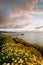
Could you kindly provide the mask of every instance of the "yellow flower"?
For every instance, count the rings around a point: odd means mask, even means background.
[[[12,62],[11,65],[14,65],[14,62]]]
[[[28,56],[28,53],[25,53],[26,56]]]
[[[37,58],[34,54],[33,60],[36,61],[37,61]]]
[[[22,65],[21,63],[20,65]]]
[[[16,54],[16,52],[13,53]]]
[[[43,65],[43,60],[41,62]]]
[[[16,53],[18,50],[15,50]]]
[[[28,62],[27,61],[27,65],[34,65],[32,63]]]
[[[18,60],[18,63],[23,63],[24,62],[21,58],[19,62]]]
[[[17,65],[18,65],[18,63],[14,64]]]

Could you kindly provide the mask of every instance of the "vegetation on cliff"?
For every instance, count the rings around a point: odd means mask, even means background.
[[[41,56],[43,56],[41,52],[42,52],[43,50],[42,48],[42,51],[41,51],[39,47],[35,45],[31,45],[31,44],[27,42],[22,39],[16,38],[18,37],[14,38],[13,38],[10,36],[2,34],[0,34],[0,65],[39,65],[43,64],[43,57]],[[37,47],[38,47],[38,48],[37,49]]]

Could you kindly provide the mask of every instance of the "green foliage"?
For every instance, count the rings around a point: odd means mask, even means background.
[[[0,42],[4,42],[2,43],[6,42],[4,43],[10,43],[14,42],[11,36],[10,35],[0,34]]]
[[[33,47],[42,53],[43,56],[43,46],[41,46],[37,44],[32,44]]]
[[[4,44],[9,43],[13,43],[14,42],[11,36],[3,35],[5,34],[0,34],[0,52],[2,49]]]
[[[13,38],[13,39],[16,43],[20,43],[28,47],[32,47],[36,49],[41,52],[42,56],[43,54],[43,46],[36,44],[32,43],[32,44],[28,42],[25,41],[25,40],[15,37],[17,38]]]
[[[37,63],[36,60],[33,59],[34,57],[38,59],[37,60],[41,61],[42,60],[42,56],[40,52],[37,50],[43,51],[43,47],[39,47],[41,46],[35,44],[31,44],[22,39],[15,37],[17,38],[13,38],[10,36],[2,34],[0,34],[0,51],[1,49],[0,56],[0,65],[6,63],[11,63],[16,60],[15,64],[16,62],[17,64],[20,60],[24,60],[22,62],[24,61],[25,65],[27,65],[26,61],[27,62],[34,63],[32,62]],[[13,65],[14,65],[14,64],[13,63]],[[23,64],[22,63],[22,65],[23,65]],[[29,64],[28,63],[28,65],[29,65]]]

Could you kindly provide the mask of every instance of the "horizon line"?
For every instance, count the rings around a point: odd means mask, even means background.
[[[0,32],[23,32],[30,31],[34,31],[38,32],[39,30],[39,32],[42,31],[43,31],[42,29],[0,29]]]

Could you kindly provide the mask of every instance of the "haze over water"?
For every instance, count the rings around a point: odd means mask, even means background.
[[[34,32],[30,31],[32,32],[17,32],[9,33],[11,32],[7,33],[3,33],[5,34],[12,35],[10,36],[21,38],[31,43],[35,43],[38,44],[43,45],[43,32]],[[22,35],[23,34],[25,35]]]

